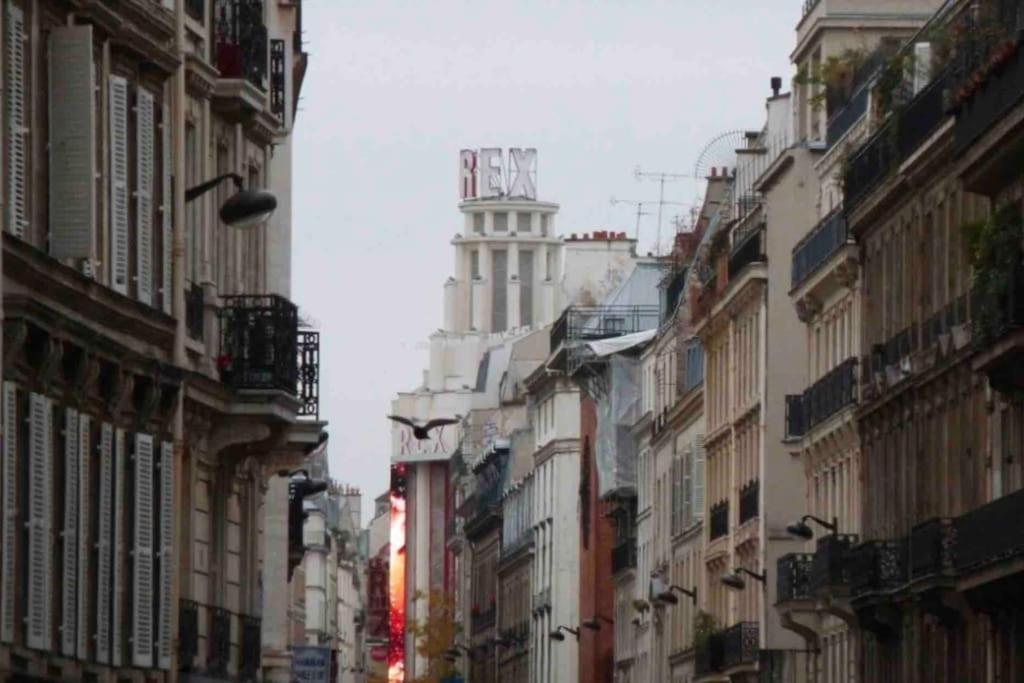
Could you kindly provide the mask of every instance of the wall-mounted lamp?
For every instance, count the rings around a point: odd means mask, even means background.
[[[237,192],[226,200],[219,210],[220,219],[229,227],[243,229],[255,227],[267,221],[277,207],[277,199],[271,192],[264,190],[244,189],[242,176],[235,173],[227,173],[185,190],[185,202],[190,202],[214,188],[226,179],[231,179],[235,184]]]
[[[830,523],[813,515],[807,514],[802,517],[799,521],[791,524],[786,527],[787,532],[793,535],[806,540],[810,540],[814,534],[812,529],[807,523],[808,520],[815,522],[833,533],[837,533],[838,529],[838,521],[837,517],[833,517],[833,521]]]
[[[600,622],[603,621],[609,624],[614,624],[613,620],[602,615],[596,615],[596,616],[581,622],[581,626],[595,631],[601,630]]]
[[[565,635],[561,632],[564,631],[570,633],[575,636],[576,640],[579,641],[579,628],[575,629],[560,624],[557,628],[549,633],[549,637],[553,640],[561,642],[565,640]]]
[[[695,606],[697,603],[697,589],[696,585],[691,591],[680,586],[672,584],[666,590],[657,595],[657,599],[666,603],[674,605],[678,603],[678,598],[673,592],[673,590],[690,597]]]
[[[745,574],[759,581],[763,584],[767,584],[767,573],[766,571],[759,574],[742,567],[739,567],[725,574],[721,578],[721,582],[728,587],[739,590],[746,588],[746,582],[742,575]]]

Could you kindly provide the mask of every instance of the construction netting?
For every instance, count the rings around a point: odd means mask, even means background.
[[[608,388],[597,400],[597,429],[595,455],[598,477],[598,493],[601,498],[614,494],[634,495],[636,491],[636,466],[637,454],[632,429],[639,417],[641,397],[639,358],[616,354],[611,356],[606,369]]]

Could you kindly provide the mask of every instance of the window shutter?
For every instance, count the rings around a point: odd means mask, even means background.
[[[61,654],[74,658],[76,650],[77,602],[78,558],[77,525],[79,509],[78,495],[79,491],[78,478],[79,419],[78,412],[72,408],[66,408],[64,414],[65,418],[64,433],[64,517],[61,535],[62,560],[61,611]]]
[[[32,392],[30,399],[30,458],[28,507],[29,515],[28,526],[29,532],[27,610],[27,628],[26,645],[32,649],[49,650],[52,642],[51,619],[52,556],[53,550],[50,535],[53,497],[52,472],[52,408],[50,398]]]
[[[0,476],[2,491],[2,545],[2,565],[0,565],[0,641],[10,643],[14,640],[16,582],[17,569],[15,561],[17,532],[17,479],[18,422],[17,417],[17,388],[12,382],[4,382],[2,402],[3,410],[2,469]]]
[[[95,158],[96,144],[92,47],[92,27],[88,25],[54,27],[50,33],[49,88],[49,156],[50,191],[49,196],[50,254],[57,259],[94,257],[94,243],[93,230],[96,206]]]
[[[153,436],[139,433],[135,437],[134,468],[134,511],[133,528],[134,532],[132,614],[132,665],[145,668],[152,667],[153,645],[153,514],[154,507],[153,492]]]
[[[128,291],[128,232],[129,202],[128,175],[128,85],[125,78],[118,76],[111,76],[109,85],[110,167],[110,236],[111,288],[125,295]]]
[[[685,449],[681,465],[682,475],[682,490],[681,515],[683,519],[682,523],[684,527],[690,526],[697,518],[694,509],[694,490],[693,492],[694,481],[692,469],[694,460],[693,449],[690,447]]]
[[[705,454],[703,444],[703,435],[697,434],[694,439],[691,457],[692,467],[692,500],[693,520],[696,521],[704,517],[705,470]]]
[[[137,227],[136,238],[137,256],[136,260],[137,272],[137,299],[148,304],[152,304],[153,268],[153,242],[152,233],[154,158],[154,128],[155,124],[154,109],[154,97],[149,91],[139,88],[136,105],[136,209]]]
[[[78,423],[78,433],[79,495],[77,517],[78,531],[77,628],[77,657],[81,660],[87,659],[89,648],[88,595],[89,587],[89,537],[91,504],[90,497],[90,451],[91,441],[90,416],[80,413]]]
[[[159,606],[157,644],[158,667],[165,670],[170,668],[173,644],[172,627],[172,614],[173,604],[171,600],[172,584],[174,574],[173,555],[174,509],[174,481],[173,444],[169,442],[162,442],[159,466],[159,556],[159,575],[158,602]]]
[[[8,170],[7,183],[7,230],[21,239],[28,224],[26,183],[27,179],[27,128],[25,122],[25,78],[26,74],[24,16],[22,9],[10,0],[5,3],[5,67],[4,71],[5,97],[5,117],[8,134],[7,139]]]
[[[113,509],[113,527],[112,576],[113,580],[112,595],[111,640],[111,665],[122,666],[122,647],[123,631],[122,627],[123,611],[123,589],[124,518],[125,479],[124,472],[125,442],[125,431],[119,428],[115,430],[113,461],[114,476],[113,485],[114,500]]]
[[[99,500],[97,505],[98,515],[96,619],[96,661],[110,664],[112,560],[113,510],[113,427],[105,422],[101,428],[100,445]]]
[[[932,67],[931,43],[927,42],[916,42],[914,48],[913,94],[916,95],[927,86],[931,79]]]
[[[169,315],[173,313],[173,301],[172,256],[173,252],[172,235],[173,199],[172,194],[171,113],[168,105],[170,88],[167,88],[162,113],[162,123],[161,127],[162,141],[161,147],[162,151],[162,193],[161,219],[162,231],[162,286],[162,301],[163,311]]]

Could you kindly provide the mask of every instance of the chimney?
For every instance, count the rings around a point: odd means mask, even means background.
[[[773,97],[778,97],[780,93],[782,85],[782,78],[777,76],[771,78],[771,88],[773,93]]]

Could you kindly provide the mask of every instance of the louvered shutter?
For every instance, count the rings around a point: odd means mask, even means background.
[[[152,233],[154,158],[154,128],[155,124],[154,109],[154,97],[149,91],[140,88],[137,95],[136,114],[136,207],[137,228],[136,235],[137,299],[148,304],[152,304],[153,268],[153,242]]]
[[[99,482],[97,555],[96,632],[96,661],[110,664],[111,612],[112,565],[113,559],[113,471],[113,427],[105,422],[101,427],[100,444]]]
[[[162,442],[159,465],[159,573],[157,654],[159,669],[170,669],[173,644],[172,629],[172,614],[173,604],[171,598],[174,572],[173,557],[174,511],[174,481],[173,444],[169,442]]]
[[[78,534],[77,540],[78,544],[77,639],[77,657],[82,660],[87,659],[89,648],[88,596],[89,586],[89,567],[90,563],[89,540],[91,500],[90,499],[91,421],[89,415],[79,414],[78,429],[79,496],[77,516]]]
[[[79,489],[78,481],[79,469],[79,414],[74,408],[66,408],[64,415],[64,511],[63,528],[61,533],[62,567],[61,602],[61,653],[69,657],[75,656],[77,644],[76,631],[77,622],[78,540],[77,542],[79,503],[78,499]]]
[[[685,449],[680,469],[682,470],[682,497],[681,506],[683,522],[682,523],[685,528],[691,525],[698,517],[695,513],[693,506],[693,485],[694,479],[692,475],[693,462],[694,458],[692,446]]]
[[[29,513],[28,584],[27,596],[26,645],[32,649],[49,650],[52,642],[51,623],[51,608],[52,564],[53,548],[50,535],[53,498],[52,471],[53,452],[52,435],[52,409],[50,398],[32,392],[30,399],[30,452],[28,509]]]
[[[114,472],[113,491],[114,495],[113,516],[112,585],[111,648],[111,665],[116,666],[122,665],[123,615],[124,531],[124,514],[125,482],[124,469],[125,447],[125,431],[119,428],[115,430],[114,447]]]
[[[128,293],[129,241],[128,134],[128,85],[125,78],[111,75],[109,86],[110,188],[110,267],[111,287],[124,295]]]
[[[4,82],[5,118],[7,130],[7,153],[8,157],[7,180],[7,230],[19,238],[23,237],[28,224],[27,203],[27,139],[28,131],[25,120],[25,89],[26,77],[24,15],[22,9],[10,0],[5,3],[5,56]]]
[[[132,626],[131,645],[133,666],[148,668],[152,666],[153,646],[153,621],[152,617],[153,581],[153,513],[154,509],[153,484],[153,436],[137,432],[135,436],[134,467],[133,569],[132,576]]]
[[[95,166],[96,142],[92,48],[92,27],[87,25],[53,27],[50,34],[49,82],[49,171],[50,189],[49,193],[50,253],[56,258],[93,258],[96,199]]]
[[[703,519],[704,515],[705,471],[705,454],[703,444],[703,435],[695,435],[691,456],[692,468],[692,502],[693,520]]]
[[[0,641],[10,643],[14,640],[16,582],[17,570],[16,566],[17,512],[17,462],[18,432],[17,409],[17,388],[12,382],[4,382],[2,400],[3,414],[2,469],[0,476],[2,491],[2,548],[2,565],[0,565]]]
[[[162,242],[161,247],[162,262],[161,295],[163,311],[168,314],[173,314],[173,301],[172,256],[173,252],[172,235],[173,200],[172,195],[171,112],[168,104],[170,87],[165,89],[165,101],[162,109],[161,144],[162,155],[161,172],[162,185],[161,198],[162,202],[161,209]]]
[[[931,79],[932,67],[931,43],[927,42],[916,42],[914,48],[913,94],[916,95],[927,86]]]

